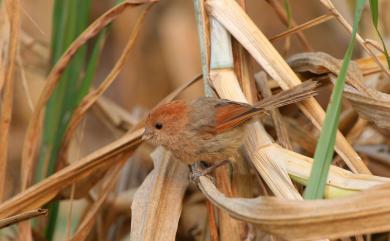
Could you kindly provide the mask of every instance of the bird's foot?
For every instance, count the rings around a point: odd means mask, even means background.
[[[217,168],[226,164],[230,162],[228,160],[224,160],[216,163],[213,165],[206,168],[205,167],[204,163],[201,162],[193,164],[191,167],[190,177],[190,181],[196,184],[200,183],[199,182],[199,178],[202,176],[207,176],[215,185],[215,180],[212,176],[208,175]]]
[[[215,183],[215,179],[205,171],[207,169],[203,169],[195,168],[196,169],[192,169],[189,175],[189,178],[192,183],[197,184],[199,183],[199,180],[201,176],[204,176],[208,178],[214,183]]]

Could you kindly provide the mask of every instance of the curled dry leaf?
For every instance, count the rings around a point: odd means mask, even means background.
[[[154,161],[155,168],[147,177],[134,195],[132,206],[131,241],[147,241],[162,240],[166,241],[175,240],[177,229],[182,207],[182,200],[186,189],[188,185],[188,168],[181,162],[173,158],[169,152],[160,147],[153,152],[152,157]]]
[[[334,200],[321,200],[309,201],[287,200],[274,197],[260,197],[252,199],[236,198],[227,198],[220,192],[210,180],[205,177],[201,177],[199,186],[208,199],[237,219],[251,223],[268,232],[276,235],[286,240],[306,240],[347,237],[352,235],[386,231],[390,230],[390,224],[388,221],[390,217],[390,204],[388,201],[390,197],[390,184],[385,184],[365,191],[347,198],[342,198]]]
[[[333,198],[341,196],[349,195],[352,193],[370,188],[385,183],[390,183],[390,178],[364,174],[355,174],[351,172],[333,165],[332,165],[329,172],[326,189],[325,196],[329,198]],[[310,173],[313,161],[313,159],[292,151],[287,150],[275,143],[262,148],[264,153],[270,158],[277,160],[279,165],[283,167],[293,179],[303,183],[309,178]],[[256,157],[254,164],[255,166],[260,165],[264,165]],[[257,150],[248,148],[249,154],[253,156],[256,151]]]
[[[356,63],[351,62],[351,68],[349,68],[347,76],[347,84],[344,90],[344,96],[351,101],[353,108],[364,118],[373,122],[380,127],[385,128],[390,128],[390,95],[368,87],[363,84],[363,77]],[[338,74],[342,62],[326,53],[318,52],[316,53],[303,53],[292,56],[289,60],[290,65],[296,72],[311,72],[317,74],[330,73],[333,77]]]

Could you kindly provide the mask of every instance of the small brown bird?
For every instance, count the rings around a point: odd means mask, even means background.
[[[159,106],[152,110],[147,118],[145,125],[145,131],[143,135],[143,140],[149,140],[154,144],[163,146],[169,150],[180,160],[187,164],[192,164],[198,161],[202,161],[216,166],[236,155],[239,147],[242,145],[245,132],[242,127],[246,123],[254,117],[264,114],[268,110],[301,101],[315,94],[316,83],[312,81],[307,81],[293,88],[264,99],[252,106],[248,104],[210,97],[201,97],[189,103],[182,100],[173,101],[169,103]]]

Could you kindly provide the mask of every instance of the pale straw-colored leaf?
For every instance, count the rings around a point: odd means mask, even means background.
[[[171,153],[160,147],[153,152],[152,156],[154,163],[154,169],[146,178],[135,194],[133,199],[132,208],[131,237],[130,235],[130,241],[153,241],[158,240],[171,241],[175,240],[179,220],[182,208],[182,200],[186,189],[188,185],[188,168],[178,160],[173,158]]]
[[[300,201],[292,200],[285,200],[274,197],[260,197],[252,199],[236,198],[227,198],[220,192],[216,188],[211,181],[205,177],[201,177],[199,186],[208,199],[216,205],[238,219],[249,222],[270,233],[281,237],[286,240],[308,240],[330,238],[334,239],[338,238],[347,237],[352,235],[386,231],[390,230],[390,224],[388,220],[390,217],[390,205],[388,201],[390,197],[390,184],[385,184],[346,198],[331,200]]]

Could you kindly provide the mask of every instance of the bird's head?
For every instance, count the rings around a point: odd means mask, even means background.
[[[169,146],[176,137],[182,133],[183,129],[188,121],[188,107],[186,103],[181,100],[173,101],[162,105],[152,110],[149,114],[145,123],[145,131],[142,138],[144,140],[148,140],[154,144],[163,146],[169,148]]]

